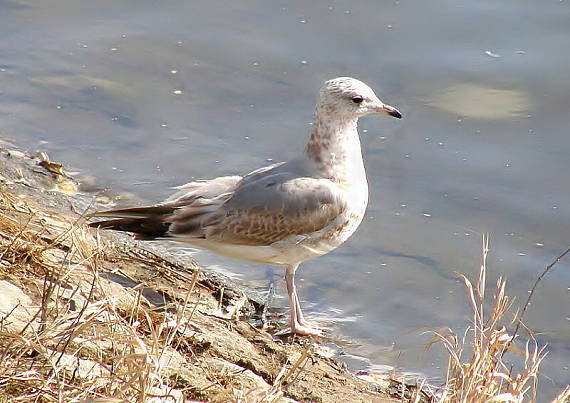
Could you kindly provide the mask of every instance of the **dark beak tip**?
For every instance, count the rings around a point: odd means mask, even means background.
[[[402,118],[402,114],[397,110],[392,110],[394,111],[390,111],[389,114],[390,116],[400,119]]]

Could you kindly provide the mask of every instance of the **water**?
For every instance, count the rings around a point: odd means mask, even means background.
[[[437,378],[446,361],[438,348],[422,353],[430,335],[409,331],[422,326],[464,329],[471,317],[462,284],[453,273],[473,274],[479,263],[481,233],[491,235],[490,287],[499,274],[507,277],[509,293],[522,303],[537,274],[569,244],[568,137],[570,4],[566,1],[442,1],[437,4],[419,1],[245,2],[169,1],[1,1],[0,5],[0,135],[24,145],[31,151],[44,150],[54,159],[98,178],[99,184],[133,196],[124,204],[159,201],[173,186],[193,179],[245,172],[296,155],[305,143],[317,91],[324,79],[351,74],[371,85],[384,101],[398,107],[405,114],[402,121],[380,117],[363,118],[360,125],[371,191],[369,212],[359,231],[336,252],[304,264],[299,273],[300,292],[309,316],[332,318],[335,337],[350,339],[346,353],[365,357],[374,365],[389,365]],[[561,262],[541,284],[525,320],[551,352],[542,365],[541,401],[551,398],[570,378],[570,273],[568,260]],[[258,287],[267,286],[267,269],[200,253],[198,259],[234,272]]]

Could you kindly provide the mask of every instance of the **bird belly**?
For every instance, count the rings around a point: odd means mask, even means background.
[[[255,245],[233,244],[204,240],[178,238],[177,241],[187,243],[197,247],[210,250],[220,255],[232,258],[260,263],[282,265],[294,265],[326,253],[334,248],[323,248],[313,242],[306,242],[307,238],[311,239],[311,234],[307,234],[299,236],[289,237],[273,244],[264,246]]]
[[[280,250],[280,256],[291,262],[286,264],[296,264],[328,253],[335,249],[347,240],[355,231],[361,222],[364,215],[364,208],[357,210],[350,210],[342,214],[338,217],[330,224],[321,230],[308,234],[298,235],[286,238],[271,245],[272,249]]]

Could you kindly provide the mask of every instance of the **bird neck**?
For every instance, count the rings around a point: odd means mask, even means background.
[[[365,174],[357,128],[357,119],[353,118],[344,119],[340,116],[331,116],[317,107],[314,123],[305,150],[305,154],[316,166],[323,176],[337,182],[348,182]]]

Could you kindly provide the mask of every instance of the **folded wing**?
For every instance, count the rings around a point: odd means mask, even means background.
[[[180,237],[199,236],[213,242],[220,242],[232,244],[269,245],[290,236],[312,233],[327,226],[346,209],[346,202],[342,194],[334,183],[327,179],[318,179],[306,177],[298,177],[285,171],[264,176],[256,180],[238,186],[233,194],[213,211],[204,215],[197,229],[195,218],[196,212],[192,209],[180,209],[174,213],[170,230],[171,235]]]
[[[285,166],[276,165],[267,169],[256,171],[244,178],[236,177],[225,177],[203,182],[193,182],[180,187],[180,191],[163,203],[155,206],[97,212],[94,217],[112,217],[113,219],[92,223],[91,226],[135,233],[137,239],[152,239],[172,237],[191,243],[193,239],[199,240],[204,247],[203,241],[250,245],[269,245],[290,236],[307,234],[323,229],[347,209],[345,197],[336,184],[327,179],[319,179],[288,172]]]

